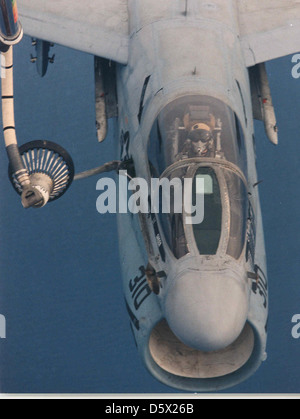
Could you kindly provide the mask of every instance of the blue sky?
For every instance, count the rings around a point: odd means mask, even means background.
[[[7,323],[7,340],[0,340],[0,383],[2,392],[8,393],[172,393],[176,391],[156,381],[144,368],[136,350],[124,301],[118,255],[118,241],[115,215],[99,215],[96,210],[97,193],[96,188],[97,177],[74,183],[64,197],[40,210],[24,210],[7,177],[7,161],[4,144],[0,145],[0,314],[5,315]],[[270,304],[268,359],[254,376],[242,384],[228,391],[234,393],[298,393],[300,389],[300,340],[293,339],[291,335],[293,314],[300,313],[300,197],[299,193],[300,165],[299,117],[300,109],[300,79],[293,79],[291,57],[286,57],[267,64],[279,128],[279,146],[275,147],[268,142],[261,123],[257,123],[256,132],[259,178],[264,180],[260,187],[268,261]],[[37,74],[35,66],[30,63],[30,53],[34,53],[30,38],[25,37],[15,49],[15,103],[17,133],[19,144],[38,139],[47,139],[61,144],[72,155],[77,173],[115,158],[114,142],[111,136],[101,145],[97,143],[95,130],[93,57],[58,46],[54,46],[55,64],[50,66],[46,77],[42,80]]]

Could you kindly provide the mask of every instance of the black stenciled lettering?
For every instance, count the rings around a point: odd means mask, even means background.
[[[132,280],[130,280],[129,285],[130,292],[134,292],[139,283],[145,276],[145,270],[144,266],[140,266],[142,267],[139,267],[140,273],[140,275],[138,275]]]
[[[263,297],[264,301],[263,305],[266,309],[267,308],[267,304],[268,286],[266,277],[264,273],[261,269],[261,268],[256,265],[255,267],[255,271],[258,275],[258,280],[253,281],[252,286],[252,290],[255,294],[259,293],[259,295]]]
[[[140,274],[135,277],[134,279],[129,281],[129,288],[134,305],[135,309],[138,310],[141,306],[143,303],[152,292],[148,284],[146,277],[145,267],[143,266],[139,266]]]

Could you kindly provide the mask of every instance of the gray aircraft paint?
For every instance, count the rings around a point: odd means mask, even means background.
[[[214,7],[208,7],[207,3],[190,2],[186,17],[179,2],[163,4],[159,11],[159,6],[129,1],[129,13],[137,19],[131,19],[130,36],[130,58],[127,66],[118,68],[118,86],[120,139],[122,132],[129,132],[130,140],[128,155],[132,157],[135,163],[136,175],[150,180],[146,163],[149,136],[156,117],[167,104],[180,97],[197,94],[210,96],[219,99],[233,109],[238,116],[244,131],[247,151],[248,170],[247,174],[249,197],[256,224],[255,262],[252,266],[245,264],[245,252],[240,261],[238,275],[244,278],[249,300],[248,322],[254,330],[255,341],[245,332],[247,343],[240,351],[253,350],[252,355],[247,363],[228,354],[219,357],[214,363],[236,363],[236,371],[226,377],[228,370],[214,366],[212,360],[207,360],[203,354],[188,360],[187,349],[183,357],[177,357],[162,346],[158,355],[149,349],[149,344],[159,347],[152,332],[156,325],[164,319],[165,300],[169,284],[166,278],[160,297],[151,294],[142,267],[146,267],[148,262],[138,222],[129,215],[119,215],[119,226],[120,248],[126,299],[134,324],[133,329],[140,353],[148,369],[159,379],[165,383],[182,389],[196,391],[209,391],[231,386],[251,375],[265,357],[267,310],[267,290],[261,295],[259,288],[252,287],[253,279],[247,279],[247,271],[253,272],[256,264],[266,276],[265,251],[258,188],[253,186],[257,181],[253,143],[254,134],[250,88],[248,74],[238,35],[238,20],[235,2],[214,1]],[[179,268],[174,262],[162,235],[161,239],[166,256],[165,263],[158,247],[152,218],[146,228],[150,235],[150,240],[154,253],[151,263],[159,270],[167,272],[169,278],[176,276],[171,269],[199,269],[199,274],[216,269],[216,262],[214,258],[188,256]],[[211,374],[205,369],[198,375],[191,374],[190,378],[184,377],[184,372],[192,369],[201,370],[201,363],[211,363],[210,368],[216,370]],[[226,264],[229,271],[237,269],[228,257]],[[167,327],[164,323],[158,333],[169,334]],[[182,365],[182,369],[174,369],[174,363]],[[179,349],[174,341],[174,353]],[[161,366],[166,365],[165,371]],[[173,367],[174,374],[170,373]]]

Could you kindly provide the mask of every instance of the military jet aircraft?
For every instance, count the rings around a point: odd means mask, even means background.
[[[191,200],[204,195],[204,217],[200,224],[187,223],[189,214],[186,206],[180,214],[171,207],[168,213],[150,210],[133,215],[125,211],[118,214],[120,256],[126,305],[138,351],[148,371],[163,383],[175,388],[188,391],[214,391],[230,387],[244,381],[255,372],[266,358],[268,307],[268,282],[262,218],[256,169],[254,118],[264,121],[267,136],[274,145],[278,142],[277,125],[264,62],[300,51],[300,3],[296,0],[167,0],[160,2],[153,0],[92,0],[86,4],[66,0],[62,3],[32,0],[19,0],[20,20],[26,34],[96,55],[96,104],[100,122],[117,112],[119,124],[118,160],[83,176],[114,169],[127,171],[129,178],[143,178],[150,185],[152,179],[192,179]],[[3,99],[5,139],[10,162],[11,181],[21,195],[24,207],[40,207],[63,194],[72,182],[74,169],[67,153],[56,145],[46,142],[32,143],[18,150],[10,115],[13,111],[11,92],[8,87]],[[44,162],[58,157],[59,161],[52,172]],[[101,123],[97,125],[99,141],[106,136]],[[4,35],[0,41],[9,46],[10,38]],[[199,191],[198,180],[204,187]]]

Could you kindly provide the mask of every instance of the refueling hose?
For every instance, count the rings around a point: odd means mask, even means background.
[[[14,112],[14,99],[13,76],[13,47],[11,46],[8,51],[2,54],[2,75],[1,79],[2,93],[2,110],[3,128],[5,145],[8,157],[13,169],[14,174],[21,185],[23,187],[30,184],[30,181],[28,173],[22,161],[19,151],[16,134]]]
[[[31,186],[30,178],[27,170],[25,167],[20,154],[17,141],[15,125],[14,108],[14,98],[13,75],[13,46],[10,46],[7,51],[1,53],[2,72],[1,76],[2,98],[2,115],[4,139],[6,150],[11,167],[15,177],[22,187],[22,203],[25,208],[38,205],[43,198],[39,191]]]

